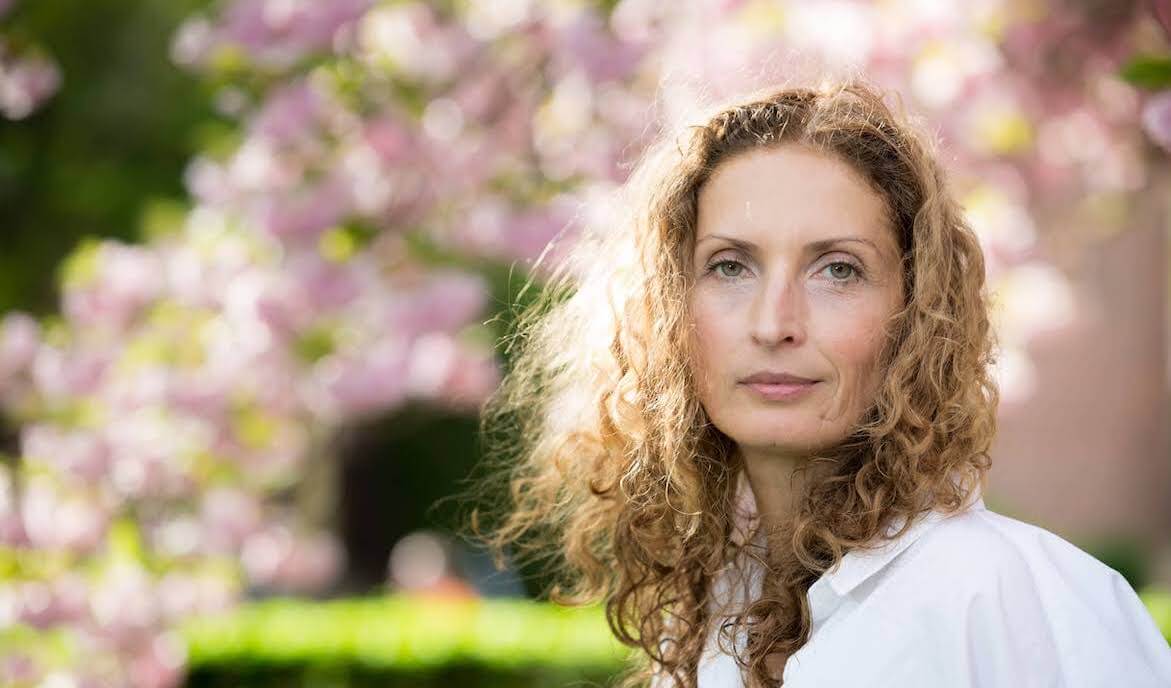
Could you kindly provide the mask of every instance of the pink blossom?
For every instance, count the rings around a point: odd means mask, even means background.
[[[313,536],[300,538],[293,543],[293,547],[281,565],[277,575],[277,579],[281,588],[290,591],[308,591],[319,590],[330,584],[340,572],[344,561],[344,551],[335,538],[325,534],[318,534]]]
[[[308,136],[314,136],[324,114],[325,103],[323,94],[308,81],[299,80],[288,85],[280,87],[267,98],[262,108],[252,121],[250,127],[252,133],[265,138],[277,145],[295,144]]]
[[[302,418],[287,418],[276,414],[272,408],[257,407],[241,413],[225,435],[218,438],[211,450],[231,461],[235,470],[239,471],[239,480],[247,489],[264,491],[293,483],[304,468],[309,440]]]
[[[45,346],[38,350],[32,366],[32,378],[37,391],[50,399],[59,399],[85,396],[97,391],[109,363],[109,352],[103,353],[88,350],[68,351],[55,347]]]
[[[493,122],[497,114],[508,106],[512,89],[508,74],[489,63],[478,65],[477,69],[455,84],[455,89],[451,95],[467,119],[487,124]]]
[[[275,276],[263,285],[255,303],[256,315],[274,334],[283,339],[291,339],[311,326],[317,315],[306,301],[302,298],[302,289],[288,276]]]
[[[370,276],[362,274],[370,269],[360,258],[343,264],[327,262],[317,254],[299,253],[290,258],[279,275],[274,275],[259,287],[255,302],[255,314],[278,336],[286,339],[303,333],[321,318],[336,317],[367,290]]]
[[[206,61],[213,47],[215,40],[214,30],[209,20],[202,16],[192,16],[183,22],[172,38],[170,52],[171,58],[178,64],[188,67],[194,67]]]
[[[15,546],[27,545],[27,538],[23,528],[23,524],[17,499],[16,486],[13,471],[4,464],[0,463],[0,545]]]
[[[211,571],[201,572],[184,569],[176,569],[163,576],[157,588],[164,615],[170,621],[177,623],[193,616],[222,612],[229,609],[239,601],[240,591],[234,581],[222,573]]]
[[[25,314],[13,312],[6,315],[0,322],[0,405],[18,409],[28,399],[32,384],[31,375],[31,364],[40,345],[40,327],[35,319]]]
[[[55,63],[44,57],[35,54],[22,56],[10,55],[6,46],[0,40],[0,113],[12,120],[20,120],[30,115],[46,100],[56,92],[61,82],[61,74]]]
[[[421,202],[442,198],[456,198],[479,192],[512,161],[514,147],[510,138],[512,129],[508,124],[486,124],[487,131],[465,130],[454,144],[435,141],[429,138],[423,140],[423,151],[419,164],[426,173],[425,183],[428,187],[418,197]],[[512,117],[515,105],[501,113],[501,117]],[[526,125],[518,137],[527,139],[530,135]]]
[[[399,341],[392,337],[370,347],[359,356],[330,356],[317,363],[307,393],[309,406],[329,418],[363,415],[388,409],[403,401],[406,395],[404,380],[406,368],[405,349]]]
[[[125,648],[131,648],[154,636],[160,620],[161,611],[152,581],[145,570],[127,563],[115,563],[105,570],[95,582],[90,601],[95,625],[103,635],[110,638],[118,645]]]
[[[407,384],[412,395],[422,398],[434,398],[439,397],[447,382],[452,376],[458,364],[458,346],[449,334],[442,332],[429,332],[416,339],[412,348],[407,378]]]
[[[191,458],[206,450],[213,430],[207,420],[194,417],[173,416],[161,408],[148,406],[136,409],[126,409],[117,422],[105,427],[105,438],[111,452],[110,485],[124,498],[134,500],[148,498],[175,498],[188,496],[197,485],[196,478],[192,473]]]
[[[415,154],[414,139],[409,130],[396,118],[385,116],[381,116],[364,123],[361,133],[363,139],[381,158],[384,162],[391,163],[401,162],[408,159]]]
[[[201,517],[201,526],[206,534],[208,551],[227,554],[238,551],[247,538],[258,532],[264,522],[264,513],[260,502],[256,495],[235,487],[222,486],[210,489],[202,498]]]
[[[300,186],[305,176],[303,157],[320,155],[316,152],[285,149],[260,136],[252,136],[245,139],[228,162],[224,171],[225,181],[232,189],[220,194],[224,204],[234,207],[257,194],[273,194],[288,193]],[[312,137],[304,137],[299,140],[304,143],[313,141]]]
[[[13,312],[5,315],[0,322],[0,386],[26,369],[32,361],[40,344],[41,330],[35,318],[23,313]]]
[[[498,386],[502,375],[499,363],[489,351],[470,351],[465,348],[457,353],[456,364],[452,366],[450,373],[439,388],[437,398],[453,407],[472,413],[478,412],[481,405]]]
[[[195,27],[185,27],[172,50],[182,63],[202,67],[221,45],[243,48],[250,58],[266,69],[281,70],[289,68],[307,54],[327,49],[339,30],[364,13],[372,0],[334,0],[325,3],[302,0],[286,0],[279,2],[268,0],[234,0],[223,10],[220,21]]]
[[[1142,125],[1147,134],[1160,146],[1166,151],[1171,152],[1171,90],[1165,90],[1151,96],[1144,105],[1142,109]]]
[[[180,413],[189,414],[210,419],[220,418],[225,413],[229,400],[227,396],[231,381],[219,378],[209,370],[202,369],[197,371],[183,372],[174,372],[169,378],[162,403]]]
[[[186,647],[181,637],[173,632],[164,632],[148,638],[135,649],[127,667],[129,683],[137,688],[174,688],[181,685],[185,676],[186,654]]]
[[[92,257],[81,258],[92,260],[93,274],[83,276],[77,282],[65,284],[62,307],[68,317],[83,326],[112,326],[119,329],[126,327],[142,308],[160,295],[165,284],[161,261],[157,253],[145,248],[109,242],[104,242],[95,248]]]
[[[24,529],[23,520],[15,504],[0,505],[0,545],[11,547],[24,547],[31,544]]]
[[[401,290],[387,296],[388,317],[387,322],[392,331],[409,334],[439,330],[446,331],[465,326],[483,310],[487,296],[487,284],[479,276],[447,269],[433,272],[418,284],[403,284]]]
[[[325,261],[317,255],[301,255],[292,260],[287,268],[292,279],[296,281],[301,296],[314,312],[327,314],[334,313],[351,303],[360,296],[367,284],[359,273],[364,267],[361,260],[342,264]]]
[[[228,172],[226,162],[213,159],[207,156],[197,155],[188,162],[183,173],[183,183],[188,192],[198,202],[214,206],[226,205],[238,197],[239,191],[234,185]]]
[[[243,551],[243,562],[251,580],[262,586],[287,591],[301,591],[319,588],[328,583],[337,575],[342,562],[343,554],[336,540],[326,535],[296,536],[288,528],[279,528],[258,534],[250,538]]]
[[[109,451],[99,434],[84,430],[73,430],[42,423],[25,426],[21,432],[22,452],[26,460],[50,466],[59,472],[72,477],[82,483],[94,483],[106,475],[109,468]]]
[[[638,44],[623,40],[607,30],[596,13],[584,8],[570,20],[558,28],[556,38],[558,48],[555,57],[562,72],[583,67],[593,83],[618,80],[628,77],[638,66],[650,47],[646,42]]]
[[[89,617],[88,598],[89,589],[82,575],[72,572],[66,572],[50,582],[37,580],[25,581],[14,585],[18,607],[18,617],[21,622],[37,628],[45,628],[85,622]]]
[[[448,334],[432,331],[416,339],[411,353],[410,364],[407,374],[407,381],[411,394],[419,398],[444,401],[456,407],[472,410],[487,397],[499,382],[500,376],[494,357],[488,352],[470,350]]]
[[[667,36],[669,19],[678,15],[669,6],[655,0],[623,0],[614,9],[609,20],[614,33],[625,40],[637,42],[645,41],[655,36]]]
[[[104,539],[111,515],[110,509],[101,495],[95,492],[79,488],[65,488],[46,477],[25,481],[20,505],[23,528],[32,546],[49,550],[62,550],[85,554],[95,551]]]
[[[365,15],[357,29],[360,54],[374,64],[391,64],[403,79],[434,88],[454,78],[476,50],[476,44],[459,25],[441,24],[435,10],[420,1],[378,7]]]
[[[282,240],[294,243],[305,243],[316,240],[323,231],[340,223],[350,212],[353,203],[349,188],[340,176],[332,176],[314,184],[276,198],[261,198],[254,201],[253,212],[261,229]]]
[[[514,209],[497,199],[490,197],[481,201],[467,215],[466,223],[457,230],[456,237],[459,242],[478,255],[505,260],[519,258],[531,261],[537,258],[553,239],[568,226],[576,209],[574,202],[566,198],[560,198],[545,207]]]
[[[43,668],[28,653],[12,648],[0,656],[0,684],[16,686],[25,685],[35,685],[44,674]]]

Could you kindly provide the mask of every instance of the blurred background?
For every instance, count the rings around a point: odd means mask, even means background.
[[[953,183],[987,254],[1000,340],[1001,424],[986,501],[991,509],[1052,529],[1124,574],[1171,639],[1171,456],[1168,395],[1171,144],[1171,2],[1084,0],[685,1],[90,0],[82,3],[0,0],[0,683],[6,686],[558,686],[582,680],[605,684],[624,662],[598,609],[559,609],[541,601],[546,582],[535,570],[500,570],[456,536],[462,506],[448,497],[475,483],[477,410],[509,363],[494,343],[508,329],[518,292],[547,245],[552,261],[622,180],[650,138],[704,102],[754,87],[857,68],[892,90],[939,140]]]

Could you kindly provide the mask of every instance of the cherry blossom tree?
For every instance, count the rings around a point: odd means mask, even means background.
[[[1089,198],[1129,198],[1145,185],[1145,130],[1166,147],[1166,94],[1142,104],[1136,89],[1118,76],[1120,61],[1149,38],[1155,19],[1135,3],[1049,3],[1048,11],[1030,12],[1013,2],[698,0],[679,4],[647,0],[474,3],[276,0],[227,0],[186,22],[174,36],[172,58],[215,86],[217,108],[239,126],[191,160],[185,174],[191,206],[172,229],[141,245],[94,241],[77,248],[62,272],[60,315],[41,322],[14,312],[0,324],[0,397],[20,428],[20,456],[0,469],[0,672],[4,684],[175,686],[183,679],[184,651],[176,629],[190,616],[230,608],[253,590],[310,591],[326,586],[344,564],[344,553],[328,531],[297,505],[299,492],[330,460],[326,440],[340,424],[423,400],[473,412],[498,381],[487,266],[516,265],[539,274],[599,211],[657,129],[687,119],[700,103],[764,84],[861,69],[933,123],[972,223],[985,244],[992,286],[1000,294],[1001,378],[1007,405],[1028,397],[1030,378],[1027,341],[1077,318],[1077,304],[1068,283],[1037,249],[1048,218]],[[47,94],[43,74],[28,91]]]

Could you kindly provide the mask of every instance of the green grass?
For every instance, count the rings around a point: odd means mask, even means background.
[[[184,628],[191,668],[238,664],[353,664],[369,668],[416,671],[456,664],[470,664],[505,670],[533,666],[592,669],[621,669],[626,650],[612,638],[600,608],[570,608],[523,600],[460,600],[392,596],[320,602],[274,599],[245,605],[229,615],[197,619]]]

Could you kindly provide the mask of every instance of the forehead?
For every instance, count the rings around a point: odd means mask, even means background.
[[[755,241],[770,238],[814,239],[827,234],[850,234],[894,247],[894,236],[889,226],[885,201],[858,171],[842,160],[801,146],[789,144],[740,154],[720,164],[700,190],[698,197],[697,241],[709,234],[734,235]]]

